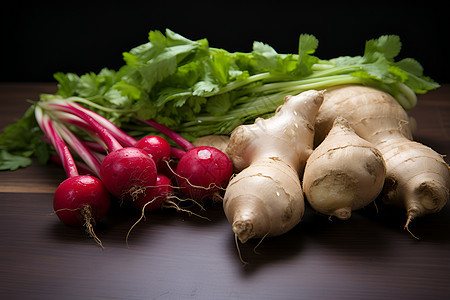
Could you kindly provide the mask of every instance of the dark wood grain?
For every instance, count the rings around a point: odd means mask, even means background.
[[[25,112],[31,105],[30,101],[38,101],[40,94],[47,93],[55,93],[57,88],[55,83],[0,83],[0,129],[2,130],[8,125],[14,122],[18,119],[22,117]],[[21,170],[17,172],[1,172],[2,180],[0,180],[0,192],[49,193],[53,193],[59,183],[64,177],[64,172],[58,167],[54,165],[45,166],[45,169],[39,166],[33,167],[38,163],[34,163],[32,167]]]
[[[347,221],[331,221],[308,210],[301,224],[283,236],[266,240],[253,252],[258,240],[239,246],[249,265],[243,266],[238,257],[232,232],[219,204],[208,204],[205,211],[195,210],[210,219],[210,221],[183,213],[168,211],[150,215],[131,232],[128,247],[125,241],[126,234],[138,217],[136,212],[114,206],[107,218],[96,225],[96,233],[102,239],[105,249],[98,247],[82,229],[63,225],[52,212],[52,192],[65,175],[58,166],[34,164],[30,167],[12,172],[0,172],[0,299],[396,299],[448,299],[450,295],[450,212],[448,205],[439,213],[415,220],[410,228],[421,240],[416,240],[403,229],[405,217],[402,211],[378,203],[378,213],[372,204],[357,212]],[[450,154],[450,85],[445,86],[420,97],[419,104],[411,113],[417,121],[416,139],[434,148],[443,155]],[[26,99],[38,99],[39,93],[55,91],[54,84],[4,84],[0,85],[0,123],[3,127],[22,115],[27,106]]]

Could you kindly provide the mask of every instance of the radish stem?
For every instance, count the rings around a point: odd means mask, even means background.
[[[90,116],[106,129],[124,146],[134,146],[137,142],[137,140],[130,136],[117,126],[110,121],[99,114],[82,106],[75,102],[71,102],[71,105],[76,108],[77,108],[85,113]]]
[[[48,103],[48,106],[59,109],[64,112],[72,113],[79,117],[89,125],[91,126],[93,131],[103,140],[107,147],[110,152],[124,148],[111,133],[96,120],[92,116],[81,110],[68,103],[66,104],[59,104],[54,102],[52,103]]]
[[[171,156],[177,158],[177,159],[181,159],[186,152],[183,150],[178,148],[172,147],[171,150]]]
[[[100,177],[100,167],[101,165],[98,159],[80,139],[75,135],[65,126],[63,124],[55,123],[54,125],[61,135],[68,143],[74,150],[84,161],[90,168],[96,176]]]
[[[52,144],[55,148],[58,154],[61,159],[62,164],[68,178],[73,177],[79,175],[75,162],[72,156],[68,147],[62,139],[58,134],[53,126],[51,121],[48,115],[44,114],[42,110],[39,106],[36,106],[35,115],[38,123],[43,131],[50,140]]]
[[[187,151],[195,147],[187,140],[180,135],[175,132],[167,127],[153,120],[145,120],[137,117],[135,118],[150,126],[156,129],[171,139],[175,142],[182,148]]]

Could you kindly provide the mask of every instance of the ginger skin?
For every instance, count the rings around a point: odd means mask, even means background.
[[[327,89],[324,100],[317,115],[315,126],[315,144],[320,143],[331,128],[336,117],[340,116],[344,117],[359,136],[372,143],[381,153],[386,165],[386,178],[382,194],[382,198],[385,203],[401,207],[406,210],[407,218],[405,228],[408,229],[408,224],[413,218],[440,211],[448,201],[450,185],[450,170],[442,155],[438,154],[431,148],[412,140],[412,130],[407,112],[402,108],[392,96],[377,89],[361,86],[340,86]]]
[[[359,209],[374,201],[381,191],[385,180],[386,169],[381,153],[370,143],[357,135],[344,118],[337,116],[331,130],[323,141],[308,158],[303,178],[303,186],[307,200],[313,209],[325,215],[335,216],[340,219],[349,219],[352,211]]]
[[[223,203],[225,214],[236,236],[243,243],[252,238],[260,238],[280,235],[288,231],[299,223],[304,213],[304,199],[300,181],[300,176],[303,172],[307,158],[312,152],[314,136],[314,125],[316,114],[323,100],[323,92],[311,90],[295,96],[286,96],[284,104],[279,107],[272,118],[266,119],[259,118],[252,125],[241,125],[232,132],[226,151],[233,163],[235,169],[238,174],[231,179],[225,193]]]

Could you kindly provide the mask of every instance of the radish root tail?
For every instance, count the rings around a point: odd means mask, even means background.
[[[84,225],[86,229],[86,231],[103,250],[104,248],[102,242],[97,236],[95,233],[93,226],[95,225],[95,220],[92,215],[92,210],[90,206],[88,205],[84,205],[80,210],[80,214],[83,216],[84,220]]]
[[[182,200],[175,196],[170,196],[172,197],[167,197],[167,198],[163,205],[163,208],[174,208],[178,211],[181,211],[186,212],[191,215],[194,215],[207,220],[210,221],[210,219],[206,217],[200,215],[186,209],[183,209],[179,207],[179,205],[169,199],[169,198],[173,198],[177,199]],[[160,198],[160,196],[159,196],[149,201],[142,207],[141,214],[140,218],[134,223],[128,231],[126,237],[126,242],[127,248],[129,248],[129,244],[128,242],[131,232],[137,225],[139,223],[144,219],[145,221],[145,211],[146,207],[152,203],[158,198]],[[203,210],[204,210],[203,206],[201,206],[198,202],[194,201],[192,201],[196,204]]]
[[[81,208],[70,209],[68,208],[64,208],[57,210],[54,211],[55,214],[62,211],[79,211],[79,212],[83,218],[84,222],[83,226],[86,228],[86,231],[102,249],[104,249],[103,245],[101,241],[95,233],[94,228],[93,228],[95,224],[95,220],[92,215],[92,210],[90,206],[89,205],[85,205]]]
[[[175,199],[179,201],[180,202],[184,202],[189,201],[193,203],[194,205],[198,206],[201,210],[205,211],[206,210],[203,205],[194,199],[190,198],[180,198],[176,196],[172,195],[169,198]]]
[[[131,200],[134,201],[135,201],[141,197],[145,197],[146,188],[141,187],[137,186],[133,186],[126,192],[125,192],[121,198],[128,198],[128,196],[131,196]]]
[[[178,204],[172,201],[169,200],[164,203],[168,205],[163,206],[166,208],[173,208],[180,212],[185,212],[189,214],[189,215],[193,215],[206,220],[211,221],[210,219],[206,217],[199,214],[193,212],[189,210],[181,208]]]
[[[129,247],[128,239],[131,232],[136,225],[143,219],[145,219],[145,210],[146,206],[150,204],[155,201],[158,197],[156,197],[150,201],[146,203],[145,204],[142,209],[140,218],[133,224],[127,233],[126,238],[126,243],[128,249]]]

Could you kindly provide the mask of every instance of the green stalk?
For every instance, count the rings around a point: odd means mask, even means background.
[[[328,83],[335,85],[340,83],[344,84],[351,83],[361,83],[361,78],[354,77],[350,75],[332,75],[334,76],[322,77],[316,77],[298,80],[280,82],[272,83],[268,83],[261,86],[251,88],[244,90],[245,94],[262,93],[285,90],[293,91],[298,90],[306,90],[302,87],[317,88],[325,88]]]
[[[229,111],[223,116],[200,115],[194,120],[183,123],[179,130],[183,132],[194,132],[206,130],[214,128],[213,131],[217,131],[217,128],[222,127],[221,122],[228,122],[236,126],[245,123],[246,120],[251,120],[259,116],[270,114],[274,112],[277,107],[283,103],[285,95],[295,95],[303,91],[311,89],[324,89],[332,86],[344,84],[362,84],[369,83],[368,80],[348,75],[339,75],[328,78],[309,80],[301,80],[289,82],[285,82],[271,85],[271,88],[264,88],[265,94],[258,90],[258,93],[252,93],[252,96],[246,97],[245,102],[242,102],[233,109]],[[221,131],[219,130],[221,134],[228,134],[227,130]],[[269,86],[264,84],[263,88]],[[247,89],[246,92],[250,93]],[[248,89],[253,91],[253,89]]]
[[[108,107],[98,104],[95,103],[87,99],[79,97],[71,97],[66,99],[72,101],[76,102],[83,103],[87,105],[91,106],[97,109],[102,110],[106,112],[110,112],[123,113],[123,114],[135,112],[138,110],[136,109],[123,109]]]
[[[226,93],[240,88],[252,83],[259,81],[267,81],[265,80],[276,81],[285,80],[289,78],[288,76],[284,75],[274,75],[268,72],[267,72],[249,76],[248,78],[241,80],[231,82],[227,84],[218,91],[205,94],[204,97],[209,97]]]

